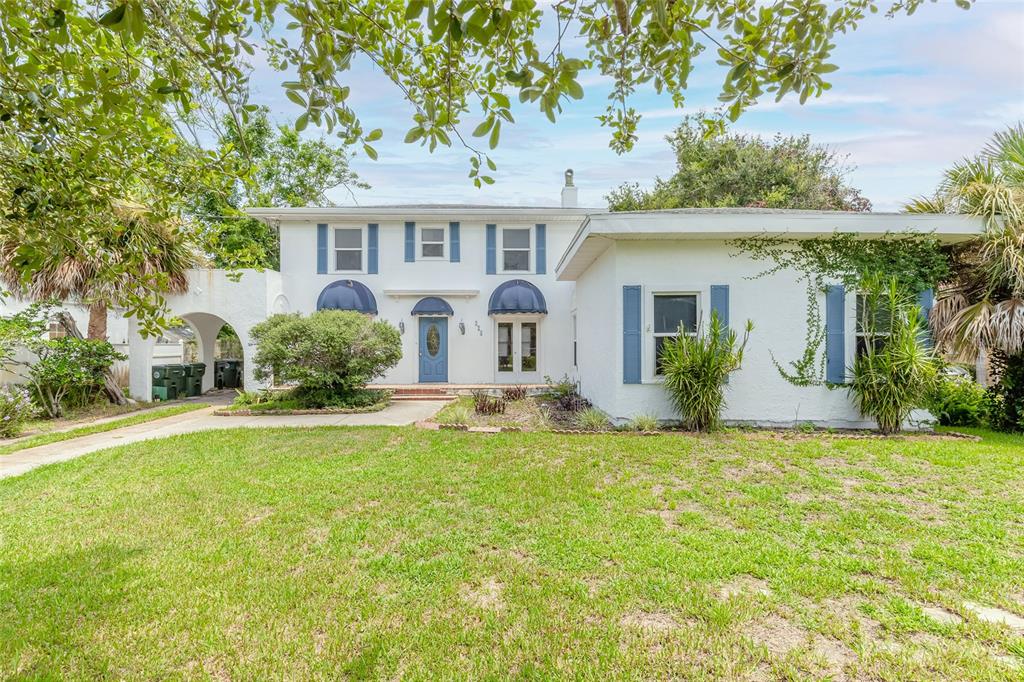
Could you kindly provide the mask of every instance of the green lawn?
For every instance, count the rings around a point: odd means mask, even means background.
[[[978,620],[963,604],[969,600],[1024,615],[1024,439],[986,435],[983,443],[930,439],[858,440],[733,433],[710,437],[561,436],[544,433],[477,434],[392,428],[316,428],[210,432],[130,445],[0,481],[0,677],[269,679],[349,678],[428,679],[477,678],[1024,679],[1024,632]],[[924,614],[924,608],[942,608],[960,622],[946,625]]]

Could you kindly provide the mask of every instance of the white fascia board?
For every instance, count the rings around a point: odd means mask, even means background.
[[[368,221],[393,219],[400,220],[468,220],[472,219],[496,222],[513,222],[578,221],[583,219],[588,210],[583,208],[567,209],[555,207],[452,207],[364,207],[252,208],[246,209],[247,216],[266,221],[276,221],[284,224],[328,222],[346,220]]]

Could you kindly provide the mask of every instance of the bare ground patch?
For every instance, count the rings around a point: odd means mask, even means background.
[[[638,611],[634,611],[626,614],[620,619],[620,623],[623,627],[655,632],[665,632],[675,630],[681,627],[680,622],[671,615],[663,612]]]
[[[465,584],[460,587],[459,592],[463,600],[469,604],[483,610],[496,611],[502,610],[505,606],[503,598],[504,584],[495,578],[490,577],[478,584]]]

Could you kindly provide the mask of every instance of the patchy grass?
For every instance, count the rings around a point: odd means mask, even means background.
[[[541,406],[536,399],[530,397],[521,400],[507,401],[505,414],[483,415],[475,413],[472,396],[462,396],[448,404],[433,418],[439,423],[463,423],[469,426],[513,427],[531,431],[549,429],[550,425]]]
[[[0,455],[8,454],[17,451],[118,429],[197,410],[210,405],[202,403],[192,402],[171,405],[166,407],[151,409],[123,418],[63,431],[52,431],[28,437],[6,445],[0,445]],[[136,410],[125,410],[130,413]]]
[[[95,403],[67,411],[64,417],[53,419],[40,417],[26,422],[22,435],[35,435],[45,433],[95,421],[101,419],[114,417],[138,411],[148,407],[148,403],[138,402],[122,405],[116,405],[103,400],[97,400]],[[5,442],[0,438],[0,443]]]
[[[637,438],[626,435],[560,436],[549,433],[473,434],[403,428],[223,430],[127,445],[0,481],[0,677],[290,679],[353,677],[418,679],[495,678],[957,679],[986,680],[1024,679],[1024,636],[1003,624],[983,622],[966,601],[1024,615],[1024,438],[985,434],[982,442],[917,438],[874,440],[787,438],[757,433]]]

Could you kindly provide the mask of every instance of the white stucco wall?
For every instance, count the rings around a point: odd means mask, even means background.
[[[558,215],[501,213],[470,218],[456,210],[449,215],[377,217],[371,221],[379,225],[379,249],[378,274],[354,273],[317,274],[317,223],[327,222],[330,246],[334,228],[365,227],[368,221],[362,218],[313,218],[307,221],[284,221],[280,224],[282,287],[295,312],[313,313],[321,290],[333,282],[346,279],[358,280],[371,290],[378,304],[379,318],[405,329],[402,339],[403,359],[379,382],[389,384],[417,384],[419,376],[419,321],[409,313],[422,297],[437,295],[446,300],[454,311],[448,327],[448,382],[462,384],[542,381],[545,375],[559,377],[572,371],[571,314],[573,283],[555,281],[554,267],[579,225],[579,217],[568,220]],[[532,282],[544,295],[548,309],[547,316],[538,316],[538,370],[530,375],[511,377],[497,373],[496,352],[496,319],[488,315],[489,295],[500,284],[513,278]],[[500,273],[501,227],[534,227],[538,222],[546,225],[546,274]],[[416,221],[417,234],[422,227],[447,227],[450,221],[460,222],[460,262],[445,260],[426,260],[418,257],[415,262],[405,262],[405,220]],[[486,224],[498,225],[498,274],[486,274]],[[465,335],[459,332],[459,323],[465,324]],[[333,267],[333,251],[327,261]]]
[[[732,375],[726,390],[727,405],[723,417],[728,421],[775,425],[787,425],[809,421],[834,427],[869,427],[873,424],[859,417],[846,390],[823,387],[797,387],[784,380],[772,362],[772,354],[783,365],[798,358],[805,346],[806,320],[806,291],[796,272],[782,272],[759,278],[750,278],[765,269],[764,264],[739,255],[722,241],[618,240],[578,279],[576,296],[580,304],[580,374],[585,395],[617,421],[641,414],[653,414],[662,419],[677,419],[659,379],[653,377],[653,339],[650,328],[651,298],[653,290],[698,293],[698,315],[707,323],[710,285],[729,285],[731,326],[739,331],[748,318],[755,324],[741,369]],[[623,384],[622,286],[642,285],[643,384]],[[852,363],[854,318],[853,295],[847,294],[847,364]],[[824,296],[819,295],[819,304],[824,314]]]

